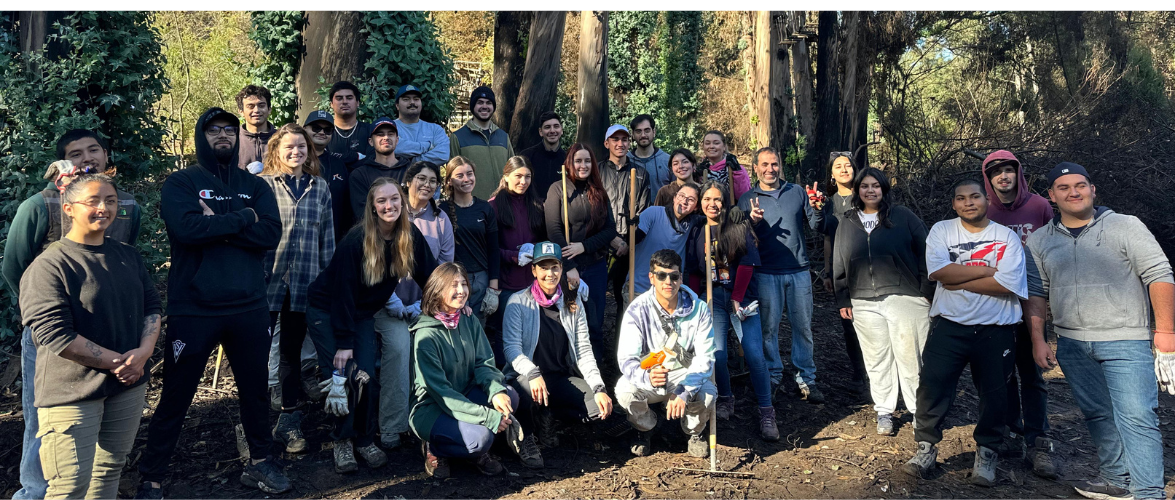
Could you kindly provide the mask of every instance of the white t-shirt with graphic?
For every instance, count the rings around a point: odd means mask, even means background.
[[[858,214],[863,226],[867,233],[871,234],[872,230],[879,224],[879,212],[875,212],[871,214],[868,214],[862,211],[858,210]]]
[[[950,264],[991,267],[996,268],[995,281],[1015,294],[999,297],[974,293],[966,290],[948,291],[938,282],[930,311],[931,317],[940,316],[963,325],[1011,325],[1022,321],[1021,299],[1027,299],[1027,284],[1023,247],[1017,234],[1007,227],[991,221],[983,231],[976,233],[967,232],[959,218],[937,222],[929,232],[926,243],[926,258],[928,274],[932,274]]]

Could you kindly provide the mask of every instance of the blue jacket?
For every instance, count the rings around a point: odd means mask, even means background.
[[[787,274],[808,269],[809,261],[806,249],[803,225],[805,218],[810,228],[817,231],[823,229],[823,213],[812,208],[808,201],[807,193],[803,186],[782,181],[781,189],[768,191],[763,189],[757,184],[739,199],[738,206],[746,213],[750,214],[750,199],[758,198],[759,207],[764,211],[764,218],[756,224],[752,224],[759,241],[759,251],[763,265],[757,270],[769,274]]]

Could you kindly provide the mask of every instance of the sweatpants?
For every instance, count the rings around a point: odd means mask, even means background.
[[[852,371],[852,381],[858,383],[862,383],[866,381],[867,370],[864,358],[862,346],[852,320],[841,318],[843,335],[846,346],[846,351]]]
[[[553,416],[565,420],[585,423],[599,419],[600,410],[595,401],[595,394],[585,380],[579,377],[553,375],[543,377],[548,393],[548,402],[546,406]],[[528,432],[534,432],[534,413],[539,410],[538,405],[532,398],[530,381],[520,377],[510,382],[518,393],[521,401],[518,416],[523,429]]]
[[[354,333],[353,358],[358,368],[368,373],[371,377],[364,387],[362,397],[351,405],[348,414],[341,417],[332,417],[334,427],[330,435],[331,439],[335,441],[351,439],[356,447],[362,447],[372,444],[378,427],[378,412],[380,397],[380,380],[375,371],[375,360],[378,350],[378,342],[374,327],[374,318],[356,320],[356,329]],[[329,312],[310,305],[307,312],[308,334],[314,342],[319,358],[319,365],[325,368],[321,370],[324,380],[329,379],[334,371],[333,360],[337,350],[336,338],[331,324]],[[353,395],[348,399],[353,401]]]
[[[177,444],[183,423],[211,354],[218,344],[223,346],[233,373],[238,393],[241,420],[252,459],[263,459],[270,455],[272,443],[267,391],[267,364],[269,345],[269,316],[266,306],[251,311],[223,316],[170,316],[167,322],[162,391],[159,402],[147,430],[148,438],[140,463],[140,474],[143,481],[161,482],[165,479],[172,454]],[[224,435],[232,437],[232,429],[223,429]]]
[[[974,384],[979,395],[978,419],[973,434],[976,444],[992,450],[999,450],[1006,432],[1005,415],[1007,408],[1006,384],[1014,365],[1014,325],[962,325],[941,317],[935,317],[923,353],[923,364],[917,391],[917,409],[914,422],[915,441],[935,444],[941,441],[947,415],[954,402],[958,381],[963,369],[969,364]]]
[[[299,400],[303,394],[301,382],[301,356],[306,335],[306,313],[290,311],[290,297],[287,292],[281,311],[270,311],[270,332],[276,332],[279,318],[282,326],[282,332],[278,333],[280,362],[279,379],[282,390],[282,412],[293,411],[298,408]]]
[[[615,388],[616,400],[627,413],[630,424],[639,431],[649,431],[655,427],[658,419],[657,415],[650,409],[649,405],[668,401],[678,385],[684,378],[687,373],[687,368],[669,371],[666,385],[652,390],[634,387],[624,377],[618,380]],[[687,401],[684,415],[680,420],[680,425],[683,432],[692,435],[700,435],[708,423],[710,412],[715,405],[717,389],[713,382],[707,379],[691,399]]]
[[[922,355],[930,328],[929,303],[924,297],[893,294],[874,299],[852,299],[853,330],[860,341],[860,346],[870,382],[870,391],[876,413],[880,415],[893,413],[896,409],[899,392],[911,414],[916,414],[919,376],[922,365]]]
[[[412,339],[408,323],[403,319],[390,317],[384,308],[374,315],[374,329],[378,337],[381,349],[381,357],[379,373],[380,393],[378,404],[378,425],[380,434],[387,440],[389,436],[409,431],[408,417],[411,406],[411,369]]]
[[[429,451],[439,458],[474,458],[483,455],[489,451],[493,443],[496,429],[490,429],[484,426],[458,420],[445,412],[434,421],[428,440]],[[479,387],[473,387],[464,394],[467,399],[474,402],[489,401],[489,396]],[[507,393],[511,402],[512,409],[517,410],[519,406],[519,394],[513,387],[507,386]],[[482,406],[492,406],[486,404]]]
[[[1007,386],[1008,403],[1007,422],[1009,430],[1023,436],[1028,447],[1034,447],[1036,438],[1046,435],[1049,430],[1047,415],[1048,392],[1046,383],[1042,375],[1042,370],[1037,366],[1033,357],[1030,330],[1026,323],[1021,323],[1016,328],[1015,371],[1009,378]]]
[[[41,426],[38,436],[42,442],[39,453],[48,486],[45,499],[78,499],[83,498],[114,499],[118,496],[119,482],[126,459],[133,446],[140,423],[147,384],[142,384],[110,397],[36,409]]]

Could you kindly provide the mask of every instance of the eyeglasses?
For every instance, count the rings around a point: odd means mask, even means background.
[[[682,274],[677,271],[669,272],[665,272],[654,272],[653,274],[655,278],[659,281],[665,281],[678,282],[682,279]]]
[[[84,201],[79,201],[69,202],[72,204],[79,204],[88,207],[92,209],[96,209],[100,206],[104,206],[108,210],[112,211],[118,207],[118,200],[86,200]]]
[[[419,175],[414,177],[414,181],[423,185],[432,185],[434,186],[439,184],[439,181],[435,178],[428,177]]]
[[[229,135],[233,135],[237,133],[239,127],[229,125],[231,126],[210,126],[205,128],[206,133],[214,136],[219,135],[222,133]]]
[[[329,133],[333,132],[334,127],[331,125],[327,125],[311,124],[306,127],[313,133]]]

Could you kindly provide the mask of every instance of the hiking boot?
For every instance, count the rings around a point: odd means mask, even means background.
[[[250,460],[251,455],[244,429],[242,424],[236,424],[234,427],[236,446],[240,457],[246,460]]]
[[[505,470],[501,463],[489,453],[485,453],[475,459],[475,465],[479,472],[487,476],[494,476],[500,474]]]
[[[333,454],[335,471],[340,474],[354,472],[358,470],[358,465],[354,455],[353,442],[349,439],[334,441]]]
[[[1045,437],[1041,436],[1036,438],[1035,442],[1033,447],[1028,449],[1025,458],[1032,465],[1034,474],[1040,477],[1048,479],[1056,479],[1058,476],[1051,455],[1053,451],[1053,441]]]
[[[825,397],[821,391],[814,386],[801,386],[800,389],[801,399],[805,400],[813,404],[821,404],[825,403]]]
[[[892,414],[885,413],[877,415],[877,424],[876,433],[879,435],[891,436],[894,431],[894,426]]]
[[[780,440],[780,435],[775,418],[775,408],[769,407],[759,407],[760,415],[759,432],[762,439],[770,442],[774,442]]]
[[[1027,459],[1027,448],[1024,436],[1014,432],[1009,432],[1002,442],[1003,450],[999,455],[1008,458],[1023,458]]]
[[[730,419],[734,412],[734,396],[718,396],[716,404],[716,413],[717,419],[725,421]]]
[[[269,403],[271,410],[280,412],[282,408],[282,391],[280,385],[268,386]]]
[[[521,461],[526,467],[534,469],[539,469],[544,467],[544,461],[535,438],[532,434],[525,436],[520,445],[519,457]]]
[[[537,428],[535,434],[537,434],[538,444],[543,448],[554,448],[559,446],[559,440],[556,429],[553,415],[547,407],[538,407],[533,409],[535,424]]]
[[[134,497],[136,499],[160,500],[164,499],[163,495],[162,488],[152,486],[150,481],[143,481],[140,485]]]
[[[901,470],[907,474],[920,479],[937,465],[936,461],[938,451],[936,445],[923,441],[918,442],[918,452],[906,463],[902,465]]]
[[[698,458],[706,458],[709,454],[709,445],[707,440],[700,435],[691,435],[688,444],[688,451],[689,455]]]
[[[273,437],[276,442],[284,446],[287,453],[301,453],[307,450],[308,444],[304,437],[301,427],[301,410],[288,413],[280,413],[277,424],[273,431]]]
[[[1108,484],[1103,481],[1099,480],[1097,481],[1084,481],[1074,486],[1075,490],[1084,497],[1096,500],[1133,500],[1133,496],[1129,490]]]
[[[651,454],[651,439],[653,435],[653,430],[647,431],[639,431],[636,438],[630,448],[633,455],[638,456],[647,456]]]
[[[444,479],[450,477],[450,468],[447,460],[443,458],[439,458],[432,454],[427,442],[422,442],[422,452],[425,458],[425,471],[432,477],[440,479]]]
[[[394,433],[382,434],[381,432],[380,439],[380,445],[385,449],[391,450],[401,446],[401,437],[399,433]]]
[[[288,478],[273,458],[269,458],[255,464],[247,463],[240,477],[240,482],[247,487],[256,488],[266,493],[273,494],[278,494],[289,491],[292,487]]]
[[[979,486],[988,487],[992,487],[996,482],[996,467],[998,459],[998,454],[993,450],[979,445],[976,453],[972,472],[970,478],[971,483]]]
[[[317,364],[312,360],[307,360],[302,363],[300,374],[303,395],[312,401],[317,402],[323,400],[325,396],[318,387],[321,380],[318,375]]]
[[[379,468],[386,464],[388,459],[384,451],[373,443],[366,446],[356,448],[355,450],[359,455],[367,464],[370,468]]]

